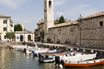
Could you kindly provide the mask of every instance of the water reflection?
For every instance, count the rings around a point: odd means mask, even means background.
[[[38,63],[37,58],[33,58],[29,56],[27,56],[20,52],[14,51],[16,50],[11,50],[7,49],[4,47],[0,47],[0,69],[59,69],[61,68],[56,68],[54,64],[55,63]],[[104,69],[104,65],[100,65],[98,66],[91,67],[81,68],[62,68],[65,69]]]

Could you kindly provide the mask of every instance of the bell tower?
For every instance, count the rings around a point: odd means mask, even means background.
[[[54,25],[54,3],[53,5],[54,1],[55,0],[44,0],[44,17],[45,29],[45,33],[49,34],[48,33],[49,28],[53,27]]]

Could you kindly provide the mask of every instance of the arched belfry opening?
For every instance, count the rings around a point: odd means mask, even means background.
[[[52,5],[52,2],[50,0],[49,2],[49,7],[53,6]]]

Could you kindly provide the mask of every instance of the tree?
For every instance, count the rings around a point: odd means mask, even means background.
[[[15,33],[13,32],[7,32],[6,34],[6,38],[10,39],[11,40],[12,38],[12,41],[15,37]]]
[[[65,21],[64,16],[62,16],[59,18],[59,22],[57,23],[64,23]]]
[[[44,32],[43,29],[40,33],[41,40],[44,40]]]
[[[21,24],[18,24],[14,26],[14,31],[23,31],[22,28]]]

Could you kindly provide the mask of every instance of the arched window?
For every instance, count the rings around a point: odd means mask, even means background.
[[[49,7],[51,7],[52,3],[53,2],[49,1]]]
[[[28,35],[28,41],[31,41],[31,35]]]

